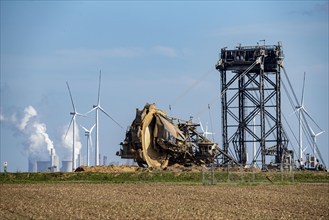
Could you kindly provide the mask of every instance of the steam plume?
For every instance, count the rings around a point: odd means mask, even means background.
[[[26,127],[28,123],[32,117],[37,116],[37,111],[31,106],[29,106],[24,109],[24,113],[25,113],[23,118],[22,119],[20,124],[18,124],[18,126],[19,130],[23,131]]]
[[[65,137],[68,127],[68,125],[63,128],[62,141],[62,143],[67,153],[66,154],[68,160],[70,159],[72,154],[73,136],[73,124],[68,131],[67,136]],[[75,123],[75,160],[77,159],[78,155],[79,154],[82,147],[82,144],[80,140],[79,129],[79,128]]]
[[[30,105],[24,109],[21,119],[17,118],[16,113],[14,113],[8,121],[12,122],[15,126],[25,138],[24,146],[25,150],[28,155],[29,159],[38,160],[47,160],[49,157],[52,148],[55,155],[55,151],[53,142],[48,135],[46,125],[42,123],[37,120],[38,113],[34,107]],[[6,118],[3,116],[4,120]]]

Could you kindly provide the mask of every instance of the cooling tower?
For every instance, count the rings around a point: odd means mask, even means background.
[[[50,167],[51,167],[51,162],[49,161],[37,161],[37,172],[48,172]]]
[[[35,160],[31,159],[29,159],[28,162],[28,172],[37,172],[37,165]]]
[[[61,173],[62,172],[72,172],[72,161],[62,161]]]
[[[107,164],[107,156],[103,156],[103,166],[106,166]]]

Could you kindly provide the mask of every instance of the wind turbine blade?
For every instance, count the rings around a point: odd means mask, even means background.
[[[114,122],[120,127],[123,129],[123,127],[116,121],[107,113],[105,111],[103,108],[99,107],[100,110],[105,114]]]
[[[304,73],[303,83],[302,92],[301,105],[302,106],[303,106],[304,98],[304,93],[305,79],[305,71]]]
[[[75,116],[73,116],[68,127],[67,131],[65,135],[64,140],[66,139],[68,133],[73,121]]]
[[[76,111],[73,100],[70,88],[68,82],[66,82],[69,93],[73,108],[74,112],[76,112]]]
[[[306,147],[303,151],[303,153],[307,150],[308,146],[306,146]]]
[[[315,137],[319,136],[320,135],[326,131],[322,131],[320,132],[316,134],[315,133]]]
[[[317,127],[319,130],[322,130],[320,127],[310,115],[306,110],[307,109],[303,108],[303,112],[305,112],[305,113]]]
[[[98,108],[98,106],[97,106],[93,108],[92,109],[84,114],[82,115],[86,115]]]
[[[300,107],[296,107],[296,110],[292,112],[289,116],[290,117],[300,111],[301,108]]]
[[[82,117],[86,117],[91,118],[87,116],[87,115],[76,112],[76,115]]]
[[[315,136],[315,134],[312,128],[310,127],[312,126],[308,126],[313,136]]]
[[[88,129],[81,125],[80,124],[81,129],[82,127],[85,132],[89,132]]]
[[[90,132],[91,133],[92,132],[96,124],[95,124],[91,127]]]
[[[203,128],[202,122],[201,121],[199,117],[199,121],[200,127],[203,133],[205,133],[204,129]]]
[[[97,105],[100,105],[100,95],[101,81],[101,69],[100,71],[99,77],[99,81],[98,94],[98,100]]]

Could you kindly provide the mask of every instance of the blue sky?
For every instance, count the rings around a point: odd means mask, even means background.
[[[168,111],[168,106],[172,104],[172,115],[185,119],[193,116],[202,120],[204,124],[211,121],[206,106],[211,103],[211,117],[216,140],[221,146],[220,125],[219,74],[214,67],[218,59],[218,55],[222,47],[234,48],[239,42],[243,45],[254,45],[264,38],[267,44],[273,45],[282,42],[285,56],[284,65],[296,91],[297,96],[301,97],[302,77],[306,71],[305,98],[305,107],[315,120],[326,132],[317,139],[319,147],[328,165],[328,12],[328,1],[190,1],[151,2],[73,1],[68,2],[58,1],[1,1],[1,146],[0,153],[1,171],[4,161],[8,161],[8,171],[26,171],[28,154],[32,150],[31,146],[42,148],[44,144],[31,141],[37,125],[47,129],[41,134],[48,134],[48,139],[42,136],[43,141],[50,139],[61,160],[68,157],[69,151],[61,139],[70,119],[71,104],[65,82],[69,81],[77,110],[83,113],[88,111],[97,100],[98,73],[102,69],[101,105],[108,113],[125,127],[129,126],[135,115],[135,108],[142,108],[146,102],[155,102],[159,108]],[[121,161],[115,154],[124,138],[126,131],[118,127],[109,119],[100,115],[100,154],[108,156],[108,162]],[[297,122],[287,98],[283,97],[282,108],[291,125],[297,133]],[[36,112],[30,119],[25,131],[18,129],[31,106]],[[94,121],[86,119],[77,121],[87,127],[91,127]],[[80,138],[83,154],[86,140],[80,128]],[[294,138],[290,137],[292,144],[296,145]]]

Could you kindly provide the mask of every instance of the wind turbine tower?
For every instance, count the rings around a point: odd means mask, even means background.
[[[314,161],[314,165],[316,164],[317,158],[317,153],[316,148],[317,150],[316,137],[318,136],[325,132],[324,130],[323,130],[316,134],[314,132],[311,128],[310,126],[309,128],[310,130],[312,134],[311,133],[313,144],[313,149]]]
[[[100,98],[101,80],[101,72],[100,70],[99,78],[98,97],[97,105],[93,105],[93,108],[89,111],[85,114],[87,114],[95,110],[95,124],[96,128],[95,133],[95,166],[98,166],[99,164],[99,110],[102,112],[114,122],[120,127],[123,128],[120,124],[113,119],[101,106],[100,103]]]
[[[303,107],[304,101],[304,95],[305,77],[305,71],[304,74],[303,83],[302,92],[301,103],[298,107],[297,105],[296,108],[299,114],[298,119],[299,117],[299,161],[301,162],[303,159],[303,149],[302,145],[303,137],[302,139],[303,127],[303,123],[302,119],[303,117],[303,113],[305,110],[304,105]]]
[[[81,125],[80,125],[84,130],[85,131],[85,135],[87,138],[87,146],[86,144],[87,150],[87,166],[90,166],[89,161],[90,161],[89,157],[90,159],[90,148],[92,145],[92,141],[91,136],[90,136],[96,124],[94,124],[89,130],[83,126]]]
[[[68,82],[66,82],[70,97],[73,109],[73,112],[70,112],[70,115],[72,115],[72,118],[69,125],[64,139],[66,139],[68,133],[71,126],[72,125],[73,140],[72,147],[72,171],[74,171],[76,167],[75,150],[75,136],[76,120],[76,116],[81,116],[86,117],[86,116],[77,112],[75,107],[73,99],[70,88]]]

